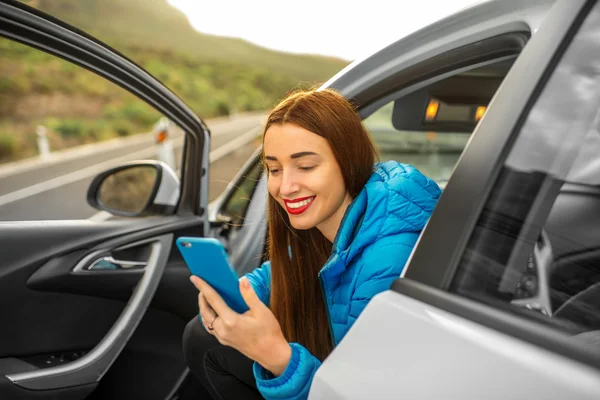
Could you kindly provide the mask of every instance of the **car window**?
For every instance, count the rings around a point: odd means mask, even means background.
[[[557,327],[571,334],[584,335],[600,330],[600,44],[600,8],[596,6],[577,33],[527,116],[478,220],[451,286],[451,291],[511,311],[522,313]]]
[[[423,173],[443,186],[448,180],[475,127],[484,114],[490,101],[513,63],[515,58],[488,63],[437,81],[425,87],[408,93],[401,92],[363,120],[365,126],[370,132],[379,151],[381,161],[394,160],[414,165]]]
[[[219,219],[229,224],[232,229],[240,228],[244,223],[245,217],[251,200],[257,185],[262,175],[263,169],[263,165],[258,157],[246,170],[239,178],[221,210],[218,215]]]
[[[41,51],[0,37],[0,50],[2,60],[0,70],[0,221],[8,221],[108,218],[107,213],[101,213],[87,204],[86,197],[88,186],[96,175],[108,169],[132,160],[155,159],[163,161],[177,171],[180,166],[184,133],[147,104],[120,87],[81,67]],[[143,182],[137,178],[137,187],[129,187],[132,197],[136,192],[145,197],[148,192],[139,187]]]

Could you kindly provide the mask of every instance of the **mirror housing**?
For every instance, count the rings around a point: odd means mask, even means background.
[[[105,211],[117,216],[130,217],[141,217],[155,215],[169,215],[174,213],[179,200],[180,192],[180,180],[176,173],[165,163],[152,160],[145,160],[126,163],[105,171],[96,176],[88,188],[87,197],[88,204],[94,208]]]

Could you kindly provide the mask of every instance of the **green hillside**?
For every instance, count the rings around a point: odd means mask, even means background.
[[[200,61],[223,61],[259,67],[303,81],[321,81],[333,75],[348,63],[344,60],[319,56],[298,55],[273,51],[257,46],[243,40],[202,34],[193,29],[184,14],[169,5],[166,0],[36,0],[28,2],[44,11],[80,28],[119,50],[126,50],[132,47],[144,47],[168,49],[174,52],[184,53]],[[257,14],[248,18],[256,18],[257,25],[266,21],[260,21],[260,10]],[[223,22],[227,22],[227,16],[223,15]]]
[[[308,86],[324,81],[349,63],[340,59],[317,56],[292,54],[272,51],[241,40],[202,34],[193,29],[184,15],[163,0],[24,0],[24,2],[87,32],[121,52],[146,69],[169,87],[203,118],[226,115],[235,112],[266,110],[292,88],[299,85]],[[33,49],[0,38],[0,163],[34,155],[36,151],[34,129],[39,124],[50,128],[52,149],[57,149],[95,141],[147,131],[159,116],[151,109],[119,88],[85,70]]]

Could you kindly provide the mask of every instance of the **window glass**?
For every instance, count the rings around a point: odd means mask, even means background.
[[[43,52],[4,38],[0,38],[0,187],[0,221],[108,218],[87,204],[86,197],[88,186],[96,175],[108,169],[130,161],[146,159],[159,159],[177,171],[180,166],[184,133],[147,104],[120,87],[78,66]]]
[[[262,175],[263,169],[263,165],[258,158],[255,163],[243,174],[237,183],[226,203],[219,214],[218,218],[228,223],[234,228],[238,228],[243,225],[246,213],[251,200],[257,185]]]
[[[449,178],[476,125],[483,116],[489,103],[514,61],[512,58],[507,60],[497,61],[450,77],[408,94],[402,95],[386,104],[364,119],[364,124],[371,134],[379,150],[381,161],[394,160],[414,165],[423,173],[443,186]]]
[[[447,133],[439,134],[434,131],[427,132],[415,131],[399,131],[394,128],[391,121],[394,103],[390,102],[364,120],[365,125],[371,134],[379,151],[380,161],[393,160],[414,165],[424,174],[439,183],[443,184],[448,180],[461,153],[470,137],[470,133]]]
[[[560,327],[571,333],[584,335],[600,330],[600,44],[600,8],[595,6],[560,61],[528,116],[503,167],[469,241],[451,288],[460,294],[513,311],[522,312]]]

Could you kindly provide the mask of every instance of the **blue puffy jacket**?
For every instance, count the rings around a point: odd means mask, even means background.
[[[347,209],[334,241],[331,255],[319,274],[329,315],[330,326],[335,346],[341,341],[372,297],[390,287],[392,282],[399,277],[421,231],[427,222],[441,193],[437,184],[423,175],[412,165],[389,161],[376,164],[376,169],[363,189]],[[291,343],[292,353],[290,362],[282,375],[275,377],[255,362],[254,373],[259,391],[267,399],[307,399],[314,375],[321,362],[299,343]],[[268,306],[270,291],[270,265],[268,261],[247,276],[259,298]]]

